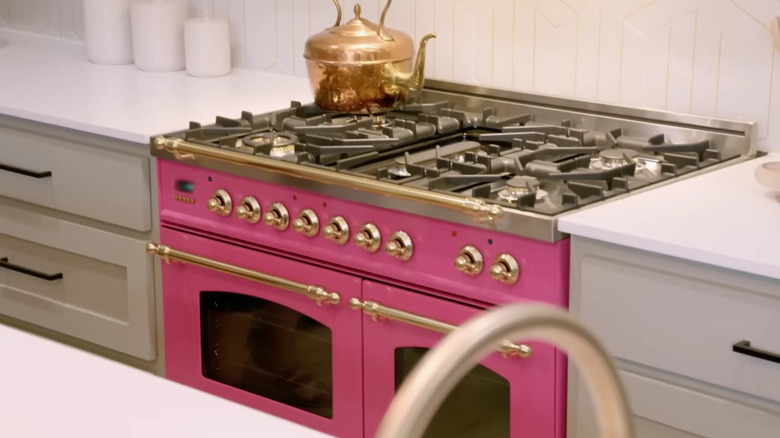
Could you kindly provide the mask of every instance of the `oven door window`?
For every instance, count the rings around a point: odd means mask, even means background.
[[[432,420],[424,436],[426,438],[476,437],[488,437],[495,438],[510,437],[510,384],[506,379],[482,365],[479,365],[464,377],[446,399]],[[396,392],[414,367],[429,350],[428,348],[414,347],[395,348],[395,385]]]
[[[202,292],[200,296],[202,370],[204,377],[327,418],[333,418],[332,345],[332,334],[329,328],[308,316],[283,305],[259,298],[240,294],[223,292]]]

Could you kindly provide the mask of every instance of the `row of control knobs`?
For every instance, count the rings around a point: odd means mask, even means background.
[[[455,268],[459,271],[470,276],[477,276],[483,271],[484,260],[480,251],[472,245],[467,245],[461,248],[454,262]],[[506,284],[512,284],[516,283],[519,277],[519,266],[515,258],[508,254],[501,254],[496,257],[491,266],[490,270],[490,274],[492,278]]]
[[[240,205],[236,207],[235,212],[237,217],[251,224],[258,223],[261,219],[267,225],[281,231],[287,229],[291,223],[288,209],[281,203],[277,202],[272,204],[267,212],[263,213],[260,205],[256,198],[247,195],[242,200]],[[412,257],[413,251],[413,243],[408,234],[402,231],[396,231],[385,245],[385,252],[399,260],[406,261]],[[321,233],[326,239],[342,246],[348,242],[350,234],[349,225],[342,216],[334,216],[322,228]],[[379,229],[373,224],[365,223],[352,239],[356,245],[371,253],[377,252],[381,245],[381,235]],[[316,237],[320,232],[320,222],[316,213],[310,209],[303,209],[292,222],[293,230],[308,237]],[[207,202],[208,210],[224,217],[229,216],[233,210],[233,204],[230,196],[224,189],[218,189]]]
[[[262,219],[265,224],[281,231],[287,229],[290,224],[290,216],[288,210],[282,203],[276,202],[271,205],[268,211],[263,214],[259,202],[253,196],[245,196],[234,211],[238,218],[252,224],[257,223]],[[508,254],[500,254],[493,262],[490,269],[490,277],[505,284],[515,284],[519,277],[519,266],[515,258]],[[479,275],[483,269],[484,260],[479,250],[472,245],[462,247],[454,262],[455,268],[466,275],[473,276]],[[402,231],[396,231],[385,245],[385,253],[402,261],[408,261],[413,255],[413,243],[408,234]],[[365,223],[353,237],[354,244],[370,253],[376,253],[381,246],[382,237],[379,229],[373,223]],[[350,230],[347,221],[341,216],[333,216],[322,228],[321,232],[324,238],[341,246],[349,242]],[[293,230],[308,237],[316,237],[320,232],[320,222],[316,213],[310,209],[303,209],[292,222]],[[208,210],[224,217],[230,215],[233,210],[232,198],[225,190],[219,189],[207,202]]]

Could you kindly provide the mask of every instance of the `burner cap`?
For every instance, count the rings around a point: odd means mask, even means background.
[[[506,181],[507,188],[511,190],[516,193],[525,194],[532,193],[538,190],[540,184],[537,178],[529,176],[516,176]]]
[[[630,163],[639,156],[639,152],[631,149],[619,148],[612,149],[606,149],[599,152],[599,156],[602,163],[607,166],[619,166]]]
[[[395,179],[401,179],[406,178],[412,176],[412,175],[408,170],[405,165],[401,164],[395,166],[388,169],[389,176]]]
[[[517,201],[520,197],[531,194],[536,194],[536,199],[538,200],[544,198],[547,194],[545,191],[540,189],[540,183],[537,178],[529,176],[516,176],[506,181],[506,189],[501,190],[498,194],[499,198],[506,201],[513,202]]]
[[[242,138],[242,142],[247,146],[255,148],[255,150],[276,157],[286,156],[293,153],[295,144],[298,140],[297,136],[288,133],[266,132],[252,134]]]

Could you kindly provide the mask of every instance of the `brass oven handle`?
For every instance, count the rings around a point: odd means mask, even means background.
[[[498,219],[503,213],[501,206],[486,203],[484,200],[473,198],[463,198],[451,195],[394,184],[390,184],[374,179],[366,178],[335,171],[331,171],[270,158],[246,154],[236,154],[224,149],[197,144],[177,138],[168,138],[161,136],[153,140],[155,149],[169,151],[177,160],[194,159],[198,157],[209,158],[256,168],[322,183],[351,188],[358,187],[362,190],[428,204],[450,209],[463,211],[472,216],[476,222],[488,224]]]
[[[303,295],[315,300],[319,305],[328,304],[338,304],[341,296],[336,292],[329,292],[319,286],[313,285],[308,285],[283,278],[240,267],[206,258],[196,255],[176,250],[168,246],[150,242],[147,246],[147,253],[158,256],[167,262],[179,262],[193,265],[224,273]]]
[[[356,297],[350,300],[350,307],[355,310],[362,310],[364,314],[371,316],[375,321],[386,320],[393,320],[444,334],[448,334],[457,329],[457,326],[438,321],[433,319],[386,306],[374,301],[362,301]],[[506,358],[513,357],[527,358],[532,354],[532,350],[530,346],[523,344],[517,345],[507,340],[503,340],[500,346],[497,350]]]

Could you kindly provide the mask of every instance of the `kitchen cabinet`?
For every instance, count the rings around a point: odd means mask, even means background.
[[[626,386],[640,438],[697,437],[718,438],[747,437],[754,438],[775,437],[780,429],[780,363],[735,351],[734,345],[747,340],[752,347],[770,352],[780,361],[780,281],[769,277],[755,275],[582,237],[574,236],[571,243],[571,275],[570,308],[603,342],[616,359]],[[572,367],[569,372],[568,438],[588,438],[598,436],[588,389],[580,379],[577,370]]]
[[[155,371],[161,368],[157,328],[155,265],[145,252],[145,245],[157,233],[153,230],[155,193],[151,190],[154,164],[148,155],[148,146],[7,116],[0,116],[0,322],[19,327],[140,368]]]

